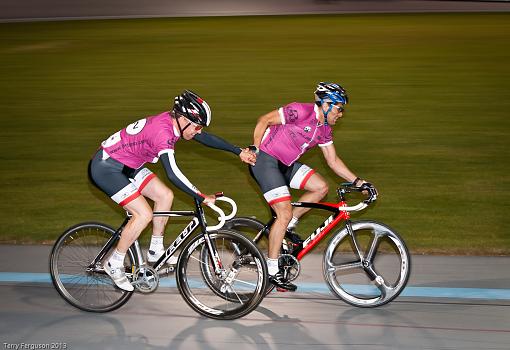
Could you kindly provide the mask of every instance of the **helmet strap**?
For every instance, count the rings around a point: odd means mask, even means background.
[[[321,107],[324,117],[324,125],[327,126],[329,125],[327,120],[327,116],[332,109],[333,107],[332,103],[329,104],[329,107],[327,111],[325,111],[323,107],[322,108],[324,102],[323,101],[321,98]]]
[[[179,121],[179,118],[183,116],[182,115],[176,114],[177,118],[176,119],[178,126],[181,138],[182,136],[183,138],[184,131],[192,124],[190,123],[189,123],[183,128],[182,129],[181,125]]]

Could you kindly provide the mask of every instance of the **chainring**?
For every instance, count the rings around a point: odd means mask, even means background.
[[[290,282],[295,280],[299,276],[301,269],[301,265],[297,258],[292,255],[288,254],[282,254],[278,259],[279,268],[283,273],[285,279]]]
[[[159,276],[155,269],[149,266],[144,265],[137,268],[133,275],[133,286],[141,293],[147,294],[154,292],[157,288],[159,284]]]

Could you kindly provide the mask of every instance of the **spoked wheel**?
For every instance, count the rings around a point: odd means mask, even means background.
[[[201,235],[192,239],[182,251],[178,261],[176,277],[179,290],[185,301],[197,312],[208,317],[218,319],[234,319],[244,316],[256,308],[263,299],[266,284],[267,268],[262,254],[255,244],[241,234],[226,230],[221,230],[216,233],[212,233],[208,235],[217,253],[217,257],[211,255],[205,237]],[[214,258],[218,260],[221,268],[216,272],[213,263]]]
[[[323,271],[325,279],[333,293],[349,304],[360,307],[375,307],[383,305],[391,301],[401,293],[408,281],[410,274],[410,255],[404,242],[398,234],[386,225],[372,221],[351,222],[352,236],[347,227],[337,233],[331,240],[324,254],[323,263]]]
[[[263,230],[265,226],[262,222],[255,218],[249,217],[234,217],[234,218],[226,222],[225,227],[236,231],[243,234],[254,242],[259,248],[263,249],[267,249],[268,243],[265,235],[262,230]],[[267,295],[274,290],[275,286],[268,281],[264,295]]]
[[[200,265],[202,276],[204,281],[211,290],[213,292],[218,296],[228,301],[237,303],[240,302],[248,301],[251,296],[251,290],[244,291],[242,288],[236,292],[230,287],[225,284],[220,275],[217,274],[214,269],[214,264],[209,252],[208,248],[205,243],[202,247],[200,254],[200,260],[207,263]],[[233,256],[232,261],[232,265],[241,266],[248,271],[252,269],[252,273],[257,273],[258,267],[252,256],[235,242],[231,242],[231,249]]]
[[[102,267],[102,261],[95,265],[91,265],[92,262],[115,232],[115,230],[105,225],[98,223],[82,223],[70,228],[61,235],[53,247],[50,258],[50,271],[53,284],[61,296],[70,304],[80,309],[91,312],[106,312],[114,310],[125,304],[133,294],[117,288]],[[131,250],[126,255],[125,265],[127,270],[131,268],[134,259]],[[108,251],[103,261],[110,256]]]

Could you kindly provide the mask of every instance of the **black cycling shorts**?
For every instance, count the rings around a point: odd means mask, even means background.
[[[89,175],[92,182],[118,204],[124,206],[139,196],[144,187],[156,176],[153,172],[146,168],[133,169],[111,158],[107,153],[100,149],[94,156],[89,163]]]
[[[262,151],[260,151],[257,157],[256,164],[249,167],[251,175],[254,177],[260,187],[267,202],[271,205],[275,203],[291,199],[289,187],[295,189],[303,189],[306,183],[315,172],[312,168],[299,162],[295,162],[289,166],[284,164],[275,158]]]

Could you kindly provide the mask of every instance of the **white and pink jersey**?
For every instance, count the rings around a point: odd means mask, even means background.
[[[323,124],[318,125],[319,109],[314,103],[300,103],[294,102],[278,109],[281,120],[281,124],[270,126],[266,131],[260,145],[261,150],[277,159],[288,166],[298,160],[302,154],[317,145],[323,147],[333,143],[332,132],[332,128]]]
[[[159,160],[159,156],[164,153],[174,149],[176,143],[179,139],[179,133],[174,128],[169,111],[157,115],[141,119],[129,125],[111,136],[106,140],[102,142],[102,147],[109,156],[123,164],[134,169],[138,169],[148,162],[155,163]]]

